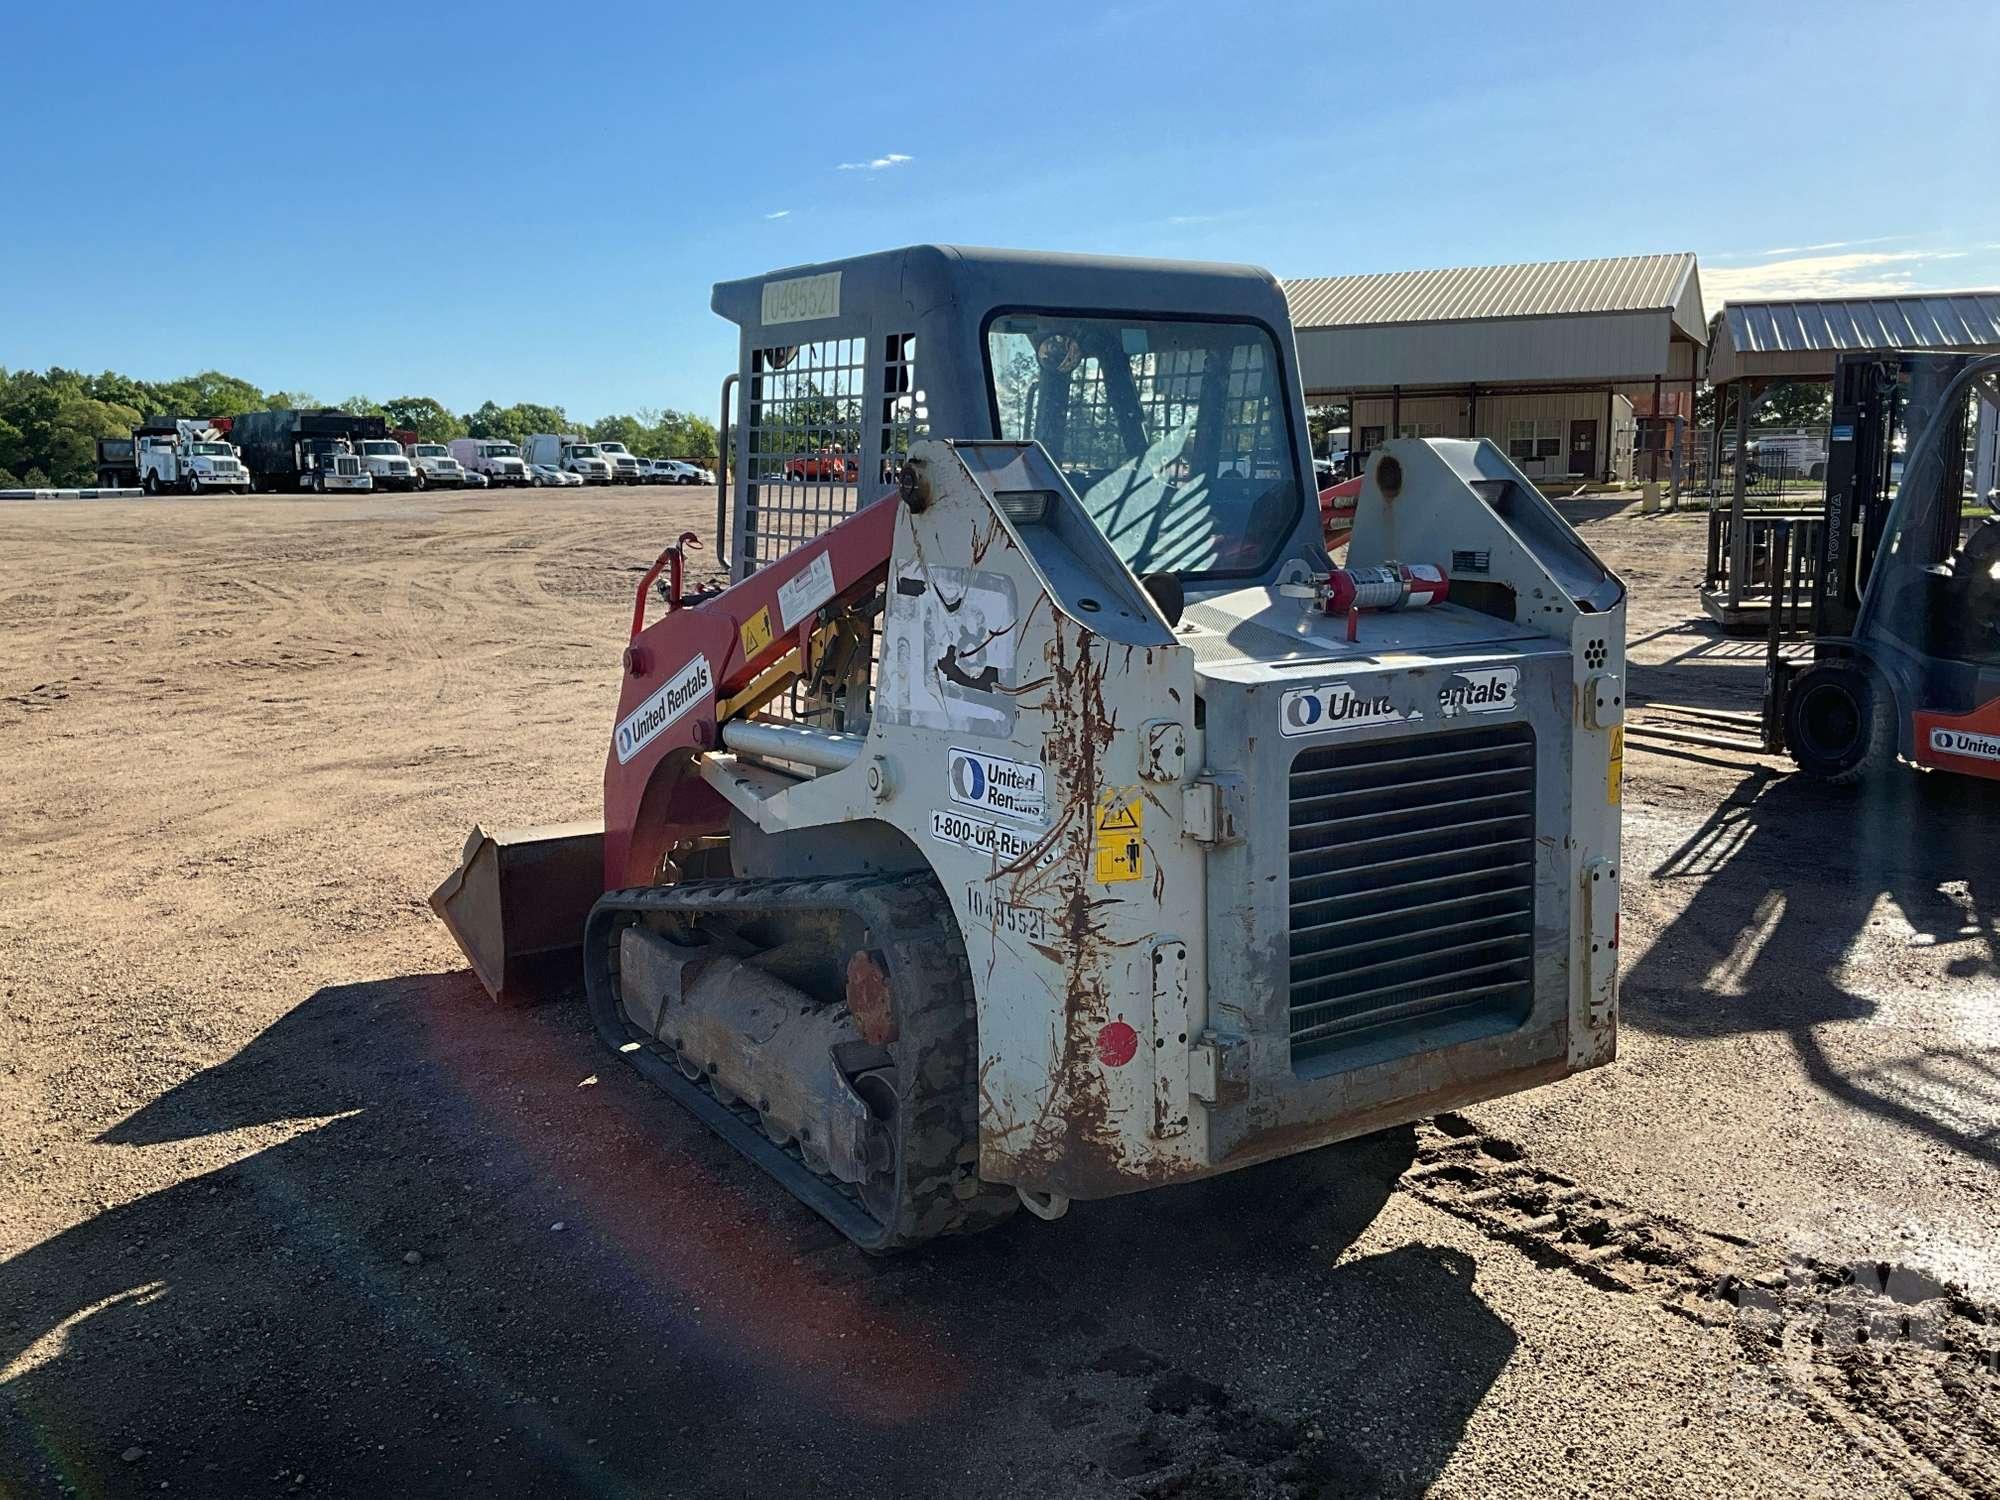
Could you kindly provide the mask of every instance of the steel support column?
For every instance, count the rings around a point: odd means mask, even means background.
[[[1749,565],[1749,537],[1745,511],[1746,495],[1748,419],[1755,390],[1752,381],[1741,379],[1733,383],[1737,392],[1735,426],[1736,430],[1729,523],[1729,566],[1728,601],[1731,606],[1740,605],[1746,584]]]

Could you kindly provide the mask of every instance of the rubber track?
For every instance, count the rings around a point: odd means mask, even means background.
[[[810,879],[722,879],[611,891],[597,901],[585,927],[585,976],[592,1016],[601,1038],[654,1083],[866,1251],[882,1254],[948,1234],[975,1232],[1000,1223],[1019,1205],[1013,1188],[982,1182],[977,1175],[978,1112],[976,1014],[969,966],[947,900],[927,874]],[[705,914],[751,915],[834,908],[857,916],[866,928],[868,945],[884,954],[901,1034],[893,1047],[899,1084],[899,1184],[893,1223],[883,1224],[862,1205],[857,1189],[813,1168],[794,1144],[780,1147],[763,1132],[754,1106],[717,1097],[706,1080],[688,1080],[672,1047],[627,1022],[618,997],[620,932],[654,913],[698,920]]]

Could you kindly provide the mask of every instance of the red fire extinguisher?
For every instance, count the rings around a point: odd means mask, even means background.
[[[1381,611],[1424,608],[1445,600],[1450,581],[1443,568],[1433,564],[1404,564],[1391,561],[1379,565],[1335,569],[1311,585],[1286,587],[1283,591],[1311,597],[1325,614],[1347,616],[1347,640],[1357,640],[1359,614],[1363,611]]]

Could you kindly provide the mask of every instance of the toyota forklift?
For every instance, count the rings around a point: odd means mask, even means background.
[[[2000,407],[2000,356],[1933,353],[1843,354],[1834,374],[1825,517],[1812,560],[1811,661],[1788,661],[1780,652],[1786,559],[1773,557],[1774,598],[1763,710],[1764,748],[1789,755],[1808,775],[1835,784],[1861,783],[1903,760],[1920,767],[2000,781],[2000,517],[1980,518],[1964,536],[1969,408],[1976,398]]]

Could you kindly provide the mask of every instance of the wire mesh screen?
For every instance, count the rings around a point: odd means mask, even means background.
[[[796,346],[752,349],[745,390],[735,554],[737,578],[770,564],[829,529],[894,485],[912,441],[929,433],[928,405],[916,379],[914,334],[893,334],[878,338],[843,338]],[[764,716],[850,730],[864,729],[871,709],[880,637],[870,620],[847,642],[827,642],[827,655],[762,711]],[[851,654],[844,668],[836,658],[843,650]],[[872,405],[877,420],[865,419]]]
[[[860,465],[866,376],[865,340],[857,337],[753,350],[746,392],[746,468],[742,479],[738,558],[743,574],[773,562],[853,512]]]

